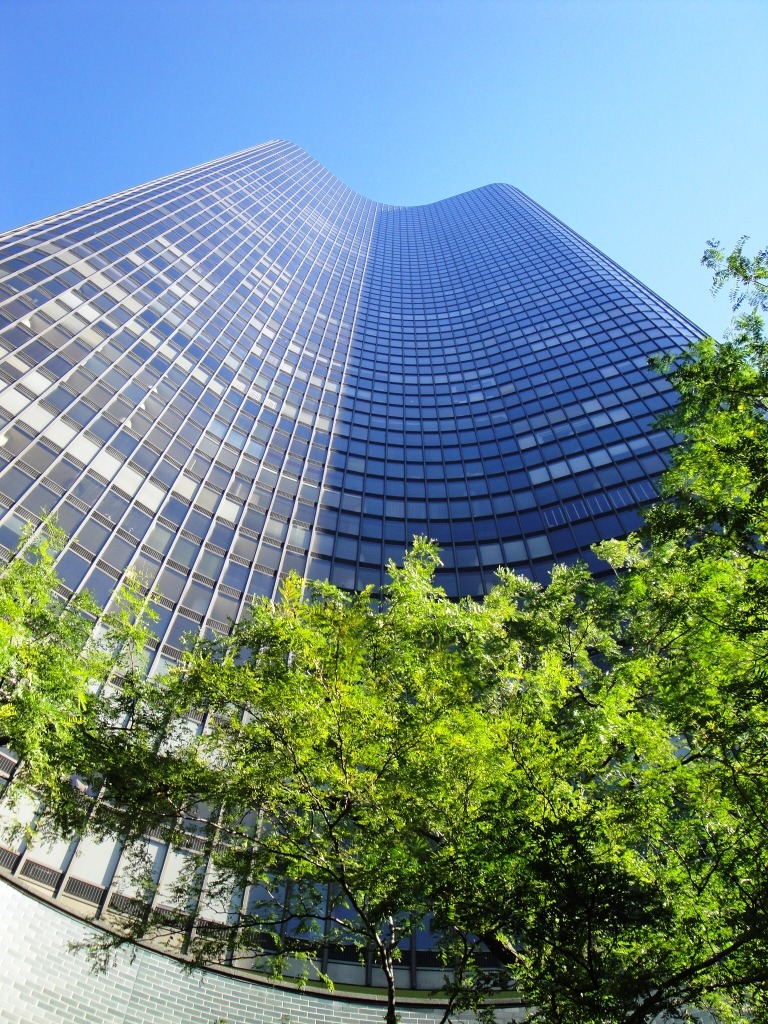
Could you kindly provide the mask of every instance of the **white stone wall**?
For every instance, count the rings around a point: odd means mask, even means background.
[[[120,950],[116,965],[105,973],[93,973],[83,952],[71,952],[70,944],[86,941],[95,929],[0,879],[0,1023],[5,1024],[380,1024],[384,1015],[384,1003],[372,999],[300,992],[294,988],[244,980],[224,972],[205,970],[185,971],[179,961],[140,947]],[[438,1024],[443,1009],[404,1001],[400,1008],[402,1024]],[[503,1008],[496,1014],[499,1024],[525,1019],[521,1009]],[[469,1015],[455,1017],[456,1024],[473,1020]]]

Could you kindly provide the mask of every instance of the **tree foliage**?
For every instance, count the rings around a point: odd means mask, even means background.
[[[97,729],[82,735],[84,780],[96,788],[105,783],[109,801],[91,825],[130,838],[159,829],[183,845],[190,829],[204,838],[210,878],[191,917],[220,917],[247,896],[234,930],[202,928],[190,935],[186,950],[205,960],[226,951],[232,956],[308,957],[329,944],[352,943],[375,957],[390,991],[389,1020],[395,1021],[395,969],[402,941],[431,909],[434,853],[444,842],[445,823],[460,819],[494,758],[485,705],[510,654],[495,607],[452,603],[430,582],[438,561],[434,546],[419,540],[401,568],[391,566],[392,581],[381,601],[368,590],[351,596],[326,583],[305,584],[295,575],[285,579],[279,603],[260,600],[227,637],[197,641],[179,669],[159,684],[135,679],[102,703]],[[189,730],[186,715],[193,708],[204,708],[208,724],[201,736]],[[181,884],[181,907],[187,906],[195,863]],[[132,715],[128,729],[120,726],[127,711]],[[192,928],[183,915],[176,923]]]
[[[517,742],[507,741],[505,752],[519,748],[518,762],[530,791],[507,770],[478,833],[459,828],[456,842],[466,865],[464,891],[457,890],[455,872],[446,894],[448,916],[481,935],[513,973],[542,1020],[555,1022],[646,1021],[707,1009],[717,1021],[765,1020],[768,976],[767,805],[766,629],[768,456],[766,413],[768,370],[763,315],[768,297],[765,252],[749,260],[742,241],[727,258],[713,242],[703,259],[715,272],[716,288],[731,280],[736,317],[728,338],[719,345],[707,338],[660,366],[681,396],[664,424],[680,437],[661,485],[661,500],[647,511],[644,538],[603,544],[598,551],[617,571],[610,597],[576,570],[556,570],[551,586],[519,605],[528,628],[521,634],[529,662],[518,704],[541,697],[541,670],[572,673],[548,712],[521,718]],[[530,723],[544,722],[539,745]]]
[[[345,594],[329,584],[286,579],[279,602],[259,601],[227,637],[197,640],[179,668],[161,680],[146,680],[135,660],[145,634],[137,595],[112,622],[107,649],[123,652],[120,684],[88,696],[87,679],[105,671],[102,662],[67,673],[54,658],[49,681],[36,668],[53,620],[72,658],[93,648],[87,608],[51,600],[52,561],[45,547],[11,565],[0,579],[4,722],[19,751],[34,765],[40,736],[53,735],[88,789],[66,786],[62,757],[45,783],[54,823],[76,824],[138,844],[148,832],[196,849],[173,912],[134,918],[133,936],[168,926],[184,933],[184,949],[199,962],[244,956],[285,967],[286,958],[314,958],[343,941],[376,958],[388,985],[388,1022],[396,1019],[395,966],[412,927],[431,917],[454,973],[447,985],[453,1010],[479,1004],[494,984],[513,984],[539,1020],[552,1024],[642,1023],[706,1010],[720,1023],[768,1021],[768,712],[765,701],[768,591],[768,365],[763,320],[768,294],[767,253],[747,257],[743,239],[729,256],[712,242],[703,260],[715,273],[715,288],[731,282],[737,318],[726,341],[705,340],[658,364],[681,396],[664,423],[679,439],[643,535],[598,546],[616,579],[597,583],[584,566],[556,567],[546,589],[504,570],[484,602],[452,602],[432,583],[439,556],[433,544],[419,539],[382,594]],[[490,973],[479,966],[477,947],[492,951],[500,967]],[[15,661],[21,635],[28,638],[25,675]],[[35,679],[29,711],[21,676]],[[31,573],[35,585],[8,581]]]
[[[498,907],[478,893],[471,880],[484,846],[470,847],[463,923],[479,932],[491,924],[487,940],[549,1022],[651,1021],[660,1013],[674,1019],[691,1009],[707,1009],[719,1020],[764,1020],[768,958],[766,807],[766,502],[768,443],[765,413],[768,373],[762,312],[765,307],[765,253],[749,261],[740,245],[727,259],[712,246],[704,259],[719,271],[716,283],[735,279],[734,305],[740,310],[728,339],[719,346],[707,338],[664,366],[681,398],[665,422],[681,439],[661,483],[661,500],[647,511],[645,538],[604,544],[598,549],[617,573],[600,645],[589,640],[585,659],[547,721],[548,746],[542,759],[530,748],[519,758],[527,773],[538,763],[544,774],[535,776],[543,811],[539,825],[527,806],[520,818],[508,816],[498,798],[491,803],[487,840],[496,836],[500,860],[489,864],[490,878],[507,883]],[[532,604],[528,637],[534,666],[573,659],[574,637],[590,635],[580,623],[596,621],[607,597],[573,577],[567,592],[577,611],[558,601],[562,570]],[[558,611],[556,631],[542,636],[541,623],[551,619],[538,605]],[[565,801],[555,808],[552,797],[565,784]],[[574,761],[560,761],[560,745]]]
[[[29,781],[37,784],[52,770],[73,732],[81,723],[85,713],[92,681],[103,678],[109,666],[105,653],[94,641],[93,631],[99,608],[88,594],[81,594],[68,603],[56,594],[59,581],[55,571],[55,557],[65,538],[53,523],[47,523],[37,532],[27,531],[8,564],[0,568],[0,745],[11,746],[23,760],[23,771]]]
[[[105,687],[109,679],[144,680],[144,647],[152,614],[148,611],[139,580],[130,576],[114,598],[112,609],[106,615],[87,590],[65,598],[54,564],[67,539],[52,517],[24,532],[8,563],[0,567],[0,745],[12,749],[20,761],[9,792],[12,800],[24,794],[46,797],[48,811],[39,818],[37,829],[71,834],[73,828],[85,826],[92,808],[80,799],[80,788],[70,785],[77,771],[95,763],[91,742],[104,715]]]

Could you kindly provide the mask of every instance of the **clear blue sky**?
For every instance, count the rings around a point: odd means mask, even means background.
[[[497,180],[517,185],[713,334],[727,322],[727,307],[713,302],[699,259],[707,238],[715,235],[729,245],[745,232],[756,246],[768,244],[768,142],[765,74],[768,61],[768,0],[247,0],[0,0],[0,229],[5,229],[272,138],[288,138],[305,148],[351,187],[374,199],[399,204],[425,203]]]

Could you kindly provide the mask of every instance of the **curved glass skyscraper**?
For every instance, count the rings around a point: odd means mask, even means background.
[[[655,295],[515,188],[497,184],[418,208],[385,206],[355,194],[296,146],[278,140],[0,235],[0,555],[13,549],[23,525],[53,511],[71,538],[58,566],[69,592],[88,587],[103,604],[128,570],[137,569],[157,597],[156,667],[178,656],[185,633],[226,631],[255,595],[275,595],[281,574],[291,570],[353,589],[382,583],[388,559],[400,560],[414,534],[431,535],[443,548],[439,582],[451,596],[483,594],[501,563],[543,581],[554,561],[590,558],[589,545],[634,528],[638,504],[650,498],[670,439],[651,424],[671,400],[665,383],[647,370],[648,355],[677,348],[698,335],[694,327]],[[102,909],[119,897],[119,850],[73,844],[52,851],[0,848],[1,864],[63,899]],[[157,840],[157,877],[173,871],[173,855]],[[0,766],[10,774],[15,758],[6,751]]]

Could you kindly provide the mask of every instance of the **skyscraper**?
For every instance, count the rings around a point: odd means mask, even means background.
[[[136,569],[157,595],[155,670],[178,657],[185,633],[224,632],[255,595],[275,595],[281,574],[291,570],[350,589],[382,584],[388,559],[400,560],[413,535],[427,534],[440,542],[444,566],[437,579],[451,596],[483,594],[501,563],[544,582],[553,562],[591,557],[590,544],[634,528],[638,504],[650,498],[670,438],[651,424],[671,400],[666,383],[647,371],[648,355],[682,346],[698,334],[692,325],[610,260],[513,187],[496,184],[419,208],[386,206],[357,195],[290,142],[271,142],[6,233],[0,241],[0,554],[8,555],[25,523],[53,511],[70,537],[58,568],[68,592],[88,587],[103,605],[128,570]],[[74,843],[46,851],[0,848],[0,863],[73,907],[119,906],[119,850]],[[173,869],[173,853],[156,842],[160,884]],[[6,751],[0,765],[11,774],[15,758]]]

